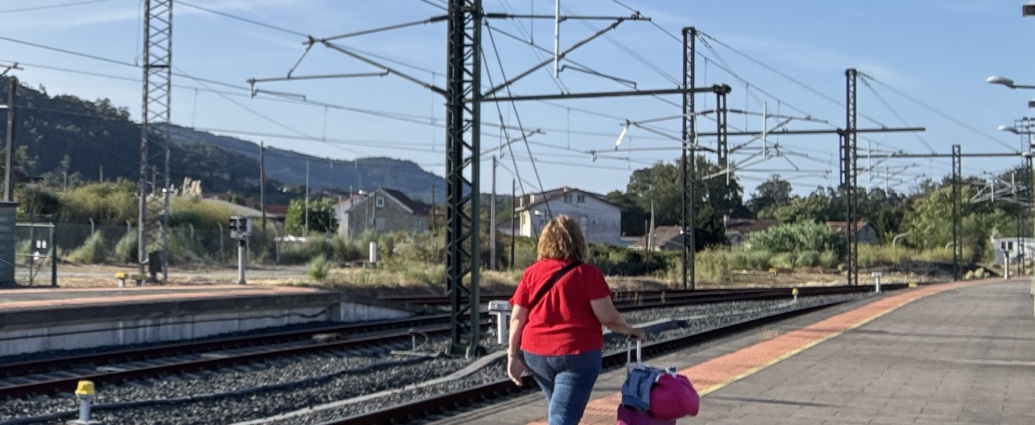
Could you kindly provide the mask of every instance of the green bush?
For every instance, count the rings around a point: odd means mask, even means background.
[[[173,264],[208,263],[209,255],[201,244],[191,237],[190,229],[185,227],[171,229],[168,236],[169,262]]]
[[[731,269],[729,260],[732,255],[728,252],[710,249],[696,253],[695,260],[695,280],[706,283],[725,284],[731,282]]]
[[[796,222],[777,225],[762,231],[751,234],[750,239],[750,244],[754,250],[765,250],[775,253],[784,253],[808,251],[833,251],[839,253],[844,251],[845,244],[843,236],[833,232],[826,224],[811,222]]]
[[[66,259],[71,262],[77,264],[95,264],[104,263],[108,258],[108,252],[107,244],[101,232],[94,232],[84,243],[83,245],[77,248],[67,255]]]
[[[770,267],[770,260],[773,255],[769,251],[763,250],[751,250],[736,253],[738,258],[734,263],[744,263],[744,269],[757,271],[766,270]]]
[[[794,262],[796,258],[796,254],[789,252],[784,252],[776,254],[772,257],[769,262],[769,266],[779,268],[790,269],[794,268]]]
[[[819,262],[819,266],[828,269],[835,269],[840,264],[840,260],[836,254],[832,251],[823,251],[820,255]]]
[[[319,256],[323,256],[325,261],[334,254],[334,249],[333,245],[327,237],[322,235],[309,235],[304,242],[282,242],[280,249],[280,262],[283,264],[305,264]]]
[[[137,263],[138,257],[138,237],[136,233],[127,232],[116,244],[114,250],[114,256],[113,260],[120,263]]]
[[[795,265],[799,267],[817,267],[820,263],[821,253],[817,251],[803,251],[798,253],[795,259]]]
[[[325,280],[328,275],[329,269],[329,265],[325,256],[323,255],[318,255],[311,260],[308,264],[308,268],[307,273],[310,278],[318,282]]]

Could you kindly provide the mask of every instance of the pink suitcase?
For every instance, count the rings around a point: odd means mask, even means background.
[[[620,405],[617,412],[617,425],[676,425],[677,419],[663,420],[652,417],[648,412],[644,412]]]
[[[655,418],[648,412],[639,410],[619,404],[617,411],[617,425],[676,425],[676,419],[664,420]],[[626,366],[627,372],[631,371],[634,366],[644,366],[642,360],[642,341],[636,341],[636,358],[634,364],[632,358],[632,347],[627,345],[627,362]]]

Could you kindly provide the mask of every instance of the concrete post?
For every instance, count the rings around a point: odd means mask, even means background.
[[[247,240],[242,238],[238,240],[238,277],[237,284],[242,285],[246,284],[245,277],[245,267],[247,255]]]

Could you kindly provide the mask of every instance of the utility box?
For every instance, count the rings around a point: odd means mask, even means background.
[[[509,319],[511,312],[511,307],[508,301],[504,300],[491,300],[488,305],[488,312],[496,317],[497,327],[497,344],[508,344],[508,337]]]
[[[157,281],[157,274],[163,272],[163,251],[153,251],[148,253],[147,266],[151,281]]]
[[[16,209],[18,204],[14,202],[0,202],[0,286],[11,285],[15,285],[15,249],[16,241],[15,237],[16,231]]]

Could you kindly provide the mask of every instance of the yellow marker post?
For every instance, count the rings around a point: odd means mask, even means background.
[[[90,410],[93,399],[95,395],[95,387],[93,381],[84,380],[80,380],[74,393],[80,402],[79,411],[79,419],[71,423],[79,425],[86,425],[96,423],[91,421],[90,418],[91,413]]]

